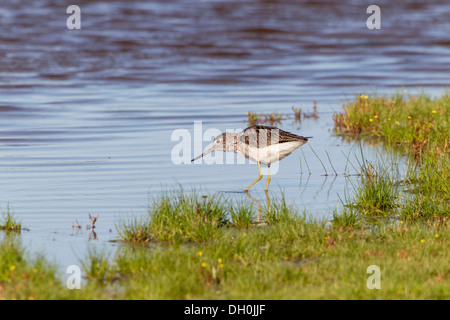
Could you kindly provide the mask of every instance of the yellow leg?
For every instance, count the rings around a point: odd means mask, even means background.
[[[265,192],[266,196],[266,202],[268,210],[270,211],[270,200],[267,189]]]
[[[256,204],[258,205],[258,216],[256,221],[259,222],[260,220],[260,218],[262,210],[262,206],[260,202],[261,201],[254,198],[246,191],[247,192],[245,192],[250,199]]]
[[[266,196],[267,211],[270,213],[271,209],[270,211],[271,207],[270,200],[267,189],[265,192]],[[258,218],[259,220],[259,217]]]
[[[268,167],[268,175],[266,185],[266,190],[265,188],[266,193],[268,191],[268,187],[271,180],[270,173],[270,164]]]
[[[244,192],[247,192],[249,189],[250,188],[257,182],[260,180],[261,180],[262,176],[260,164],[261,163],[257,162],[259,171],[259,175],[257,179],[250,184],[245,190],[244,188]]]

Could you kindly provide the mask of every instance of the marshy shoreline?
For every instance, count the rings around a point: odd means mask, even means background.
[[[117,220],[118,247],[115,254],[93,245],[79,263],[84,275],[81,290],[70,290],[66,284],[67,275],[60,275],[57,266],[42,255],[31,255],[21,242],[20,213],[13,213],[10,208],[3,212],[0,221],[0,299],[260,299],[448,299],[450,295],[450,275],[448,258],[450,254],[449,193],[450,94],[446,93],[435,99],[423,93],[415,96],[398,93],[389,96],[358,95],[333,116],[335,134],[346,139],[380,139],[385,147],[399,150],[407,159],[408,167],[401,176],[393,163],[367,161],[362,153],[360,161],[351,164],[361,172],[353,193],[342,199],[343,208],[330,213],[330,219],[318,221],[309,213],[287,203],[282,194],[274,196],[259,207],[250,201],[231,201],[220,196],[192,190],[188,193],[181,188],[163,192],[152,198],[147,217],[122,217]],[[381,272],[380,289],[370,289],[367,281],[371,274],[368,269],[376,265]],[[276,123],[283,118],[278,113],[266,116],[248,113],[249,121],[268,119]],[[252,223],[259,212],[263,218],[264,224]],[[294,110],[295,117],[299,116],[299,110]]]

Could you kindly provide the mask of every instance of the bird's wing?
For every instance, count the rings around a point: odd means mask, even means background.
[[[238,136],[238,141],[247,145],[251,147],[263,147],[287,142],[298,141],[307,141],[307,138],[293,134],[272,126],[266,126],[258,125],[244,129]]]

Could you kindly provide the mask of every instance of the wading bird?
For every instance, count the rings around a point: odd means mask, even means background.
[[[249,127],[238,133],[223,133],[215,138],[211,147],[199,156],[191,160],[192,162],[214,151],[233,152],[257,163],[259,172],[259,177],[243,190],[246,192],[257,182],[261,180],[262,176],[260,164],[267,165],[269,170],[265,190],[267,191],[271,179],[270,174],[270,165],[275,162],[280,160],[292,153],[292,152],[306,143],[310,137],[299,136],[271,126],[256,125]]]

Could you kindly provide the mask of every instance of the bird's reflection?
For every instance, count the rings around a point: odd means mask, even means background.
[[[93,230],[92,230],[89,235],[89,241],[94,240],[98,240],[98,238],[96,232]]]
[[[252,222],[257,224],[261,223],[264,223],[264,219],[261,219],[262,208],[261,201],[258,199],[256,199],[250,195],[250,193],[246,191],[246,195],[258,206],[258,214],[257,219]],[[266,189],[265,191],[266,199],[267,211],[270,212],[270,207],[271,209],[270,202],[270,198]]]
[[[98,238],[96,232],[94,231],[95,227],[95,223],[99,217],[99,214],[96,218],[92,217],[89,213],[89,219],[91,223],[91,225],[86,224],[86,230],[91,230],[89,236],[89,241],[94,240],[98,240]],[[75,221],[72,225],[72,229],[74,230],[75,234],[78,234],[82,228],[81,224],[76,220]]]
[[[90,215],[92,214],[89,214],[89,219],[91,223],[91,226],[89,226],[89,229],[91,229],[91,231],[89,235],[89,241],[92,240],[98,240],[96,232],[94,231],[96,222],[99,217],[99,215],[98,214],[95,218]]]

